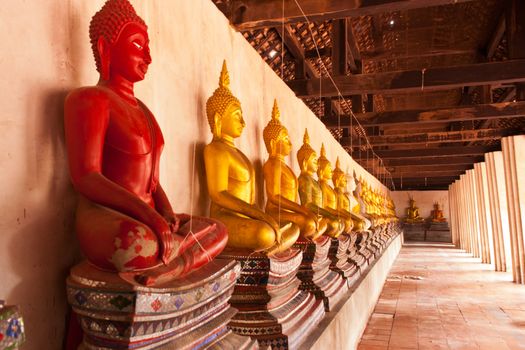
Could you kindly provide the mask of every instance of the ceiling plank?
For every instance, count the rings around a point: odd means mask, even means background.
[[[300,4],[306,16],[312,21],[321,21],[351,17],[379,14],[389,12],[399,11],[468,2],[473,0],[322,0],[300,0]],[[224,13],[238,30],[258,29],[277,26],[283,22],[283,0],[232,0],[227,8],[223,8]],[[305,21],[302,13],[294,0],[284,0],[284,22],[288,24]]]
[[[415,123],[422,124],[426,123],[447,122],[489,119],[510,118],[521,117],[525,116],[525,102],[507,102],[453,107],[444,109],[436,109],[393,111],[365,113],[356,114],[356,116],[361,122],[362,126],[388,126],[408,124],[412,125]],[[341,116],[340,120],[334,118],[322,120],[328,128],[346,127],[350,127],[349,116]]]
[[[520,130],[512,129],[477,129],[473,130],[468,130],[441,132],[432,132],[411,134],[393,135],[369,136],[370,144],[375,147],[384,146],[390,146],[424,144],[445,143],[474,142],[499,139],[502,137],[509,136],[520,133]],[[351,144],[350,138],[343,138],[339,141],[343,146],[347,146]]]
[[[384,159],[384,162],[387,167],[406,166],[414,165],[418,166],[431,165],[471,165],[478,162],[484,161],[484,156],[460,156],[456,157],[446,157],[442,158],[438,157],[418,158],[412,158],[390,159]]]
[[[470,155],[482,155],[488,152],[496,151],[500,149],[500,146],[472,146],[468,147],[446,147],[432,148],[414,149],[410,148],[406,149],[386,150],[375,150],[376,155],[382,159],[401,158],[412,158],[435,157],[452,157]],[[353,151],[352,156],[355,159],[366,159],[366,152]]]
[[[344,96],[372,93],[386,94],[420,92],[423,90],[427,92],[452,89],[467,86],[492,85],[520,82],[525,82],[525,59],[480,63],[467,65],[429,68],[424,71],[418,70],[397,71],[346,76],[333,76],[337,89],[333,84],[330,78],[320,78],[289,81],[287,84],[292,88],[298,97],[304,98],[309,97],[337,97],[339,92]]]

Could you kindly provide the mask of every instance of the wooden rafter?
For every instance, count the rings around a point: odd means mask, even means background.
[[[369,136],[369,141],[373,147],[380,146],[390,146],[424,144],[445,143],[474,142],[499,139],[505,136],[509,136],[514,134],[518,134],[521,130],[509,129],[476,129],[474,130],[469,130],[442,132],[433,132],[409,134],[395,135]],[[344,146],[349,145],[351,141],[347,138],[341,138],[340,143]]]
[[[422,8],[467,2],[473,0],[322,0],[300,0],[300,4],[307,17],[312,21],[321,21],[351,17]],[[283,0],[231,0],[229,6],[223,6],[223,10],[237,30],[257,29],[268,27],[274,27],[282,23]],[[284,0],[284,23],[304,22],[304,17],[294,0]]]
[[[389,94],[400,93],[421,92],[423,86],[423,91],[434,91],[445,90],[467,86],[491,85],[520,82],[525,82],[525,59],[519,59],[500,62],[493,62],[456,66],[430,68],[425,71],[419,70],[398,71],[348,76],[337,76],[333,78],[341,94],[346,96],[369,93],[385,93]],[[329,78],[322,78],[321,82],[317,78],[291,81],[287,84],[294,90],[297,96],[305,98],[318,96],[329,97],[338,96],[338,91]]]
[[[484,160],[484,155],[479,156],[469,156],[447,157],[443,158],[439,157],[412,158],[392,159],[385,159],[384,162],[387,167],[408,166],[421,166],[430,165],[434,166],[439,165],[471,165],[477,162],[480,162]]]
[[[501,148],[498,146],[471,146],[469,147],[450,147],[428,148],[414,149],[410,148],[406,149],[386,150],[376,150],[375,153],[380,157],[384,159],[399,158],[412,158],[435,157],[453,157],[469,155],[482,155],[488,152],[496,151]],[[367,159],[365,152],[354,151],[351,156],[355,159]]]
[[[392,111],[383,112],[363,113],[356,115],[363,126],[388,126],[419,123],[420,124],[442,122],[448,122],[491,119],[525,117],[525,102],[507,102],[488,104],[464,106],[442,109],[418,110]],[[341,128],[350,127],[349,116],[341,116],[340,119],[333,118],[324,120],[325,124],[328,128],[341,127]]]

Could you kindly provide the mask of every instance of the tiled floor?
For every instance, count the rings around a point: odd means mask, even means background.
[[[406,349],[481,349],[492,350],[525,349],[525,286],[513,284],[509,273],[493,272],[492,266],[485,264],[450,245],[442,244],[414,244],[405,244],[388,277],[382,293],[357,349],[361,350]]]

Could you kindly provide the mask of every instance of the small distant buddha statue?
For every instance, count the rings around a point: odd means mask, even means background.
[[[318,169],[317,171],[319,183],[321,187],[323,202],[323,208],[328,211],[338,218],[340,222],[344,225],[344,233],[350,234],[353,226],[353,223],[350,216],[345,213],[344,211],[338,210],[337,196],[336,192],[330,183],[333,179],[333,173],[330,161],[327,159],[324,144],[322,144],[321,149],[320,156],[318,160]]]
[[[433,206],[435,208],[431,211],[431,215],[430,218],[432,222],[445,222],[447,221],[443,214],[443,211],[441,210],[439,202],[435,202]]]
[[[270,121],[263,131],[263,137],[269,156],[263,167],[267,198],[266,207],[266,212],[272,216],[275,220],[283,222],[291,222],[299,225],[301,238],[307,240],[315,240],[323,234],[327,228],[326,222],[321,223],[321,218],[319,217],[308,208],[297,203],[298,195],[298,181],[292,169],[285,163],[284,158],[290,154],[292,146],[287,129],[280,123],[280,113],[275,99]]]
[[[347,179],[347,186],[345,190],[345,194],[349,201],[349,205],[350,209],[349,210],[353,217],[354,225],[354,231],[364,231],[367,225],[366,223],[367,219],[361,215],[360,210],[359,202],[355,196],[354,192],[357,186],[355,179],[355,171],[353,176],[349,174],[346,175]]]
[[[229,87],[230,81],[225,61],[224,61],[219,81],[219,86],[208,100],[206,104],[206,111],[208,120],[213,137],[212,141],[204,148],[204,156],[208,189],[211,200],[210,215],[225,224],[229,232],[228,247],[264,252],[270,255],[285,251],[293,245],[299,236],[299,227],[292,223],[288,223],[282,227],[271,215],[266,213],[255,204],[255,172],[250,160],[234,145],[234,140],[241,135],[245,125],[240,102],[231,92]]]
[[[338,215],[331,210],[325,209],[324,205],[323,194],[321,187],[318,181],[314,178],[314,174],[318,171],[318,161],[317,154],[311,146],[309,136],[307,130],[305,129],[303,144],[296,154],[301,171],[301,173],[298,179],[299,185],[299,195],[302,205],[305,206],[313,212],[323,217],[320,226],[325,225],[329,225],[325,234],[333,238],[337,237],[344,231],[344,225],[339,219]]]
[[[151,60],[147,27],[127,0],[108,0],[99,12],[92,18],[89,32],[97,69],[100,75],[97,85],[76,89],[67,96],[65,103],[65,131],[70,173],[74,187],[80,195],[76,216],[76,232],[83,253],[92,266],[102,270],[118,272],[129,281],[128,277],[140,283],[148,285],[182,276],[205,264],[221,252],[227,243],[227,233],[223,225],[213,220],[182,215],[176,215],[159,181],[159,162],[164,143],[163,135],[151,111],[134,94],[134,84],[144,79]]]
[[[424,219],[420,216],[419,212],[419,208],[415,205],[415,200],[411,197],[409,197],[409,206],[407,209],[407,216],[405,220],[406,222],[411,223],[416,223],[424,221]]]

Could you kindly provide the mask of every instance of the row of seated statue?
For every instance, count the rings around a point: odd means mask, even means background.
[[[159,179],[159,163],[165,140],[153,114],[134,94],[134,84],[144,79],[151,61],[147,27],[127,0],[109,0],[93,18],[90,25],[90,37],[99,77],[97,85],[76,89],[68,95],[65,102],[65,130],[70,174],[73,185],[79,195],[76,217],[76,232],[82,252],[91,268],[117,276],[133,285],[152,286],[183,278],[212,261],[226,248],[274,256],[289,250],[297,241],[315,242],[322,236],[336,237],[396,221],[393,203],[386,193],[375,190],[364,181],[352,178],[350,193],[347,192],[347,175],[340,168],[339,158],[333,170],[323,144],[319,158],[311,145],[307,130],[297,156],[301,172],[298,178],[284,160],[293,149],[286,127],[281,124],[278,106],[274,103],[270,121],[263,131],[263,137],[269,156],[263,167],[267,201],[264,210],[256,205],[255,170],[249,159],[233,144],[245,127],[240,101],[230,91],[230,80],[225,61],[220,74],[219,85],[206,104],[206,113],[213,138],[204,150],[207,187],[211,201],[210,218],[192,217],[186,214],[175,214]],[[86,300],[81,289],[71,296],[71,302],[83,304]],[[78,281],[70,284],[76,288]]]

